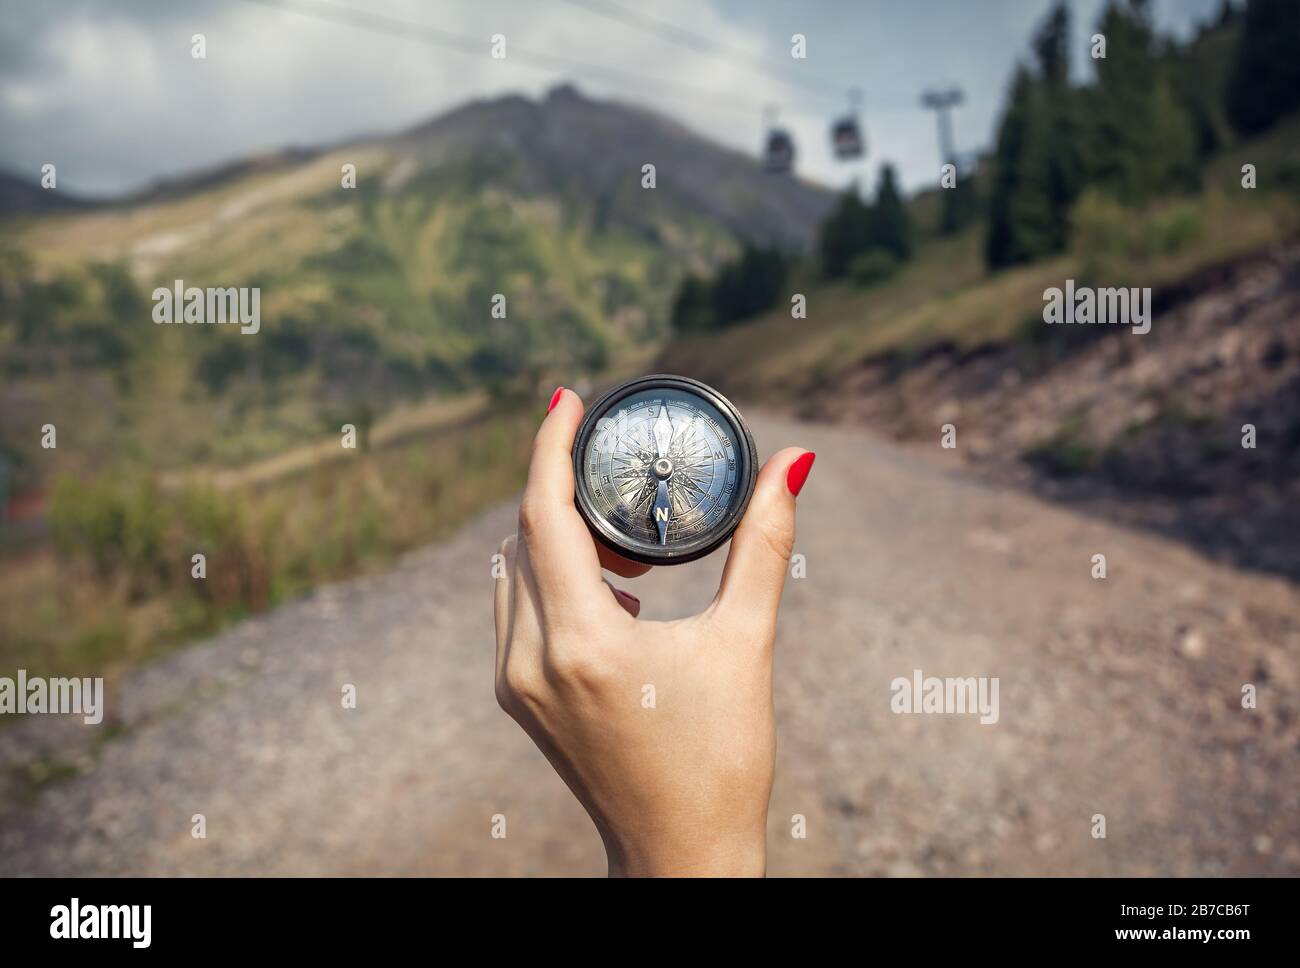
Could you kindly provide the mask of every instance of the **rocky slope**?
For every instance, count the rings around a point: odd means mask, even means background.
[[[1022,340],[1006,347],[965,355],[942,346],[916,362],[883,357],[866,362],[844,386],[832,388],[809,404],[807,412],[863,422],[926,449],[939,447],[940,426],[952,422],[958,429],[957,454],[990,479],[1015,482],[1041,494],[1185,539],[1216,557],[1300,579],[1300,249],[1292,246],[1209,272],[1160,295],[1150,334],[1136,336],[1124,330],[1030,327]],[[1255,447],[1242,447],[1247,424],[1255,427]]]

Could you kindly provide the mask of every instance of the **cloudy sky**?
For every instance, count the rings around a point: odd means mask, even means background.
[[[965,153],[989,144],[1013,63],[1027,56],[1029,35],[1050,6],[1045,0],[544,0],[0,0],[0,167],[35,179],[45,162],[56,163],[62,190],[112,195],[153,181],[281,146],[326,144],[370,132],[387,133],[429,118],[472,98],[514,93],[537,96],[564,79],[591,95],[639,102],[751,154],[760,143],[768,105],[797,139],[801,175],[836,187],[889,159],[898,165],[908,188],[934,181],[939,161],[934,115],[919,107],[919,94],[930,85],[961,85],[967,100],[954,117],[958,146]],[[862,169],[834,163],[828,148],[828,122],[846,109],[848,89],[861,88],[870,155]],[[1182,37],[1217,10],[1222,0],[1153,0],[1159,27]],[[1077,73],[1086,74],[1087,41],[1105,0],[1073,0]],[[388,18],[381,26],[339,22],[292,11],[360,10]],[[807,36],[807,60],[790,58],[790,37],[797,32]],[[506,60],[489,57],[490,36],[507,36]],[[191,58],[191,35],[206,35],[207,59]]]

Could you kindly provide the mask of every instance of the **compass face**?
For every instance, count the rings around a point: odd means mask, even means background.
[[[623,556],[647,563],[666,564],[692,560],[709,553],[731,536],[752,493],[756,462],[752,438],[735,408],[724,397],[700,382],[681,377],[653,376],[623,384],[592,405],[579,430],[574,455],[578,507],[597,536]]]

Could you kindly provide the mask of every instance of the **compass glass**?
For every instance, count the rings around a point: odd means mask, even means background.
[[[733,406],[705,385],[679,377],[645,378],[619,388],[594,405],[579,434],[575,468],[578,473],[579,506],[598,535],[624,555],[643,561],[663,563],[700,557],[729,538],[749,497],[754,474],[752,441]]]

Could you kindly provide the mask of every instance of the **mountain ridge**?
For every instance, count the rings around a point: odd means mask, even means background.
[[[583,171],[583,183],[599,191],[609,191],[632,171],[639,180],[642,164],[656,164],[656,177],[677,178],[674,187],[687,197],[692,208],[716,218],[745,242],[801,250],[812,243],[817,225],[833,203],[833,191],[797,178],[774,176],[761,170],[754,158],[719,144],[668,117],[628,101],[588,98],[572,84],[562,83],[537,100],[516,93],[470,100],[435,116],[390,133],[360,135],[321,145],[286,145],[159,178],[143,187],[114,195],[87,197],[48,192],[15,172],[0,171],[0,217],[97,208],[123,209],[181,200],[258,175],[286,173],[324,157],[350,151],[388,151],[415,160],[415,172],[480,154],[518,153],[544,155],[544,168],[553,175],[557,166]],[[521,180],[520,187],[533,190],[546,187],[545,179]],[[394,178],[385,187],[400,187],[403,178]]]
[[[94,200],[72,195],[53,189],[42,188],[40,184],[9,170],[0,170],[0,217],[8,215],[37,215],[52,212],[87,208],[97,204]]]

